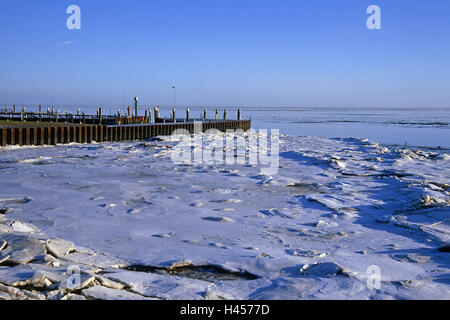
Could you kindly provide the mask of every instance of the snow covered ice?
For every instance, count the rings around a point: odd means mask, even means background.
[[[450,240],[450,155],[403,148],[388,148],[363,139],[280,136],[279,173],[269,176],[261,175],[258,166],[236,164],[232,165],[173,164],[170,153],[176,143],[166,136],[143,142],[59,145],[55,147],[7,147],[0,150],[0,297],[104,299],[444,299],[450,299],[450,259],[447,247]],[[84,288],[75,292],[64,286],[69,265],[80,266]],[[370,284],[374,265],[379,271],[379,286],[375,288]]]

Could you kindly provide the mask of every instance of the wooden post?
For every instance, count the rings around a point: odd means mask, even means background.
[[[38,128],[36,127],[34,128],[33,129],[33,145],[37,146],[41,144],[40,133],[40,129],[42,128]]]
[[[80,126],[80,134],[81,138],[80,142],[83,143],[87,143],[87,126]]]
[[[60,129],[62,129],[61,132],[61,143],[66,144],[67,144],[69,140],[69,139],[68,135],[69,137],[68,131],[69,127],[65,126]]]
[[[227,111],[225,108],[223,115],[223,120],[226,120],[227,112]]]
[[[207,110],[205,107],[203,114],[203,119],[205,122],[207,115]]]
[[[35,127],[30,129],[30,144],[36,146],[38,146],[40,141],[39,140],[39,128]]]
[[[31,132],[31,128],[24,128],[24,131],[25,135],[23,141],[24,145],[31,145],[33,140],[32,141]]]
[[[63,135],[64,133],[62,129],[64,128],[62,127],[58,127],[56,128],[57,136],[57,143],[60,144],[64,142],[63,137],[64,139]]]
[[[41,128],[41,140],[43,140],[43,145],[51,145],[51,136],[50,127],[44,127],[46,128]]]
[[[241,109],[238,109],[237,114],[237,120],[240,121],[241,119]]]
[[[136,97],[138,96],[134,97],[135,107],[135,117],[139,116],[138,115],[138,97]]]
[[[189,113],[190,111],[188,107],[186,110],[186,122],[189,122]]]
[[[87,143],[91,143],[94,139],[94,127],[95,126],[92,125],[88,126],[88,139]]]
[[[0,146],[6,146],[7,144],[7,129],[5,128],[0,128]]]
[[[39,105],[39,121],[43,120],[42,119],[42,114],[41,105]]]
[[[101,126],[102,122],[102,109],[100,106],[99,111],[99,123]]]
[[[37,146],[38,144],[38,129],[39,128],[35,127],[31,129],[30,143],[33,145]]]
[[[56,127],[50,127],[50,145],[55,145],[57,143],[56,132]]]
[[[218,109],[216,109],[215,116],[215,118],[216,122],[218,119],[218,113],[219,113]]]
[[[158,106],[154,108],[154,112],[155,124],[156,122],[159,117],[159,106]]]
[[[103,128],[104,128],[101,124],[98,128],[98,135],[97,140],[98,138],[97,142],[103,142],[104,138],[104,134],[103,136],[104,131]]]
[[[70,128],[69,126],[68,141],[70,143],[75,142],[76,140],[75,136],[76,132],[75,127],[71,126]]]
[[[8,138],[9,145],[15,145],[15,132],[14,128],[8,128],[9,134],[9,140]]]
[[[172,115],[173,121],[171,121],[175,123],[176,121],[176,111],[174,107],[172,110]]]

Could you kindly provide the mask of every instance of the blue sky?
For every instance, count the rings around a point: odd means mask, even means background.
[[[0,103],[36,103],[112,105],[130,102],[134,95],[139,95],[141,103],[149,105],[169,105],[173,102],[171,86],[177,86],[177,105],[212,106],[387,107],[450,107],[450,0],[396,0],[385,1],[343,0],[272,0],[196,0],[186,1],[62,0],[1,0],[0,5]],[[66,9],[71,3],[81,7],[81,30],[67,30],[66,25]],[[373,3],[381,7],[382,30],[366,29],[367,7]]]

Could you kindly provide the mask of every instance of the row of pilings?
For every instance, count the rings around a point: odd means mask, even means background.
[[[251,120],[219,120],[217,121],[195,122],[158,123],[146,124],[120,125],[82,125],[78,124],[74,125],[69,123],[54,125],[35,125],[3,127],[0,126],[0,146],[16,145],[23,146],[32,145],[36,146],[75,143],[126,141],[144,140],[158,136],[171,135],[176,129],[183,129],[193,133],[199,129],[203,132],[211,129],[215,129],[225,133],[228,130],[239,130],[248,131],[251,127]]]

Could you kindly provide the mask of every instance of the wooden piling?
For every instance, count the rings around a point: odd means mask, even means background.
[[[31,128],[27,127],[28,128],[24,128],[24,132],[23,145],[31,145],[32,137]]]
[[[6,146],[7,144],[7,130],[9,129],[5,128],[0,128],[0,146]]]
[[[87,131],[86,134],[86,138],[85,142],[87,143],[91,143],[92,141],[92,126],[86,126]]]
[[[41,130],[41,132],[43,139],[43,144],[47,145],[51,145],[51,128],[47,127],[45,128],[41,128],[43,129],[43,133]]]
[[[35,140],[34,144],[37,145],[43,145],[45,144],[43,140],[43,130],[41,130],[45,128],[34,128],[35,132],[35,137],[34,135]]]

